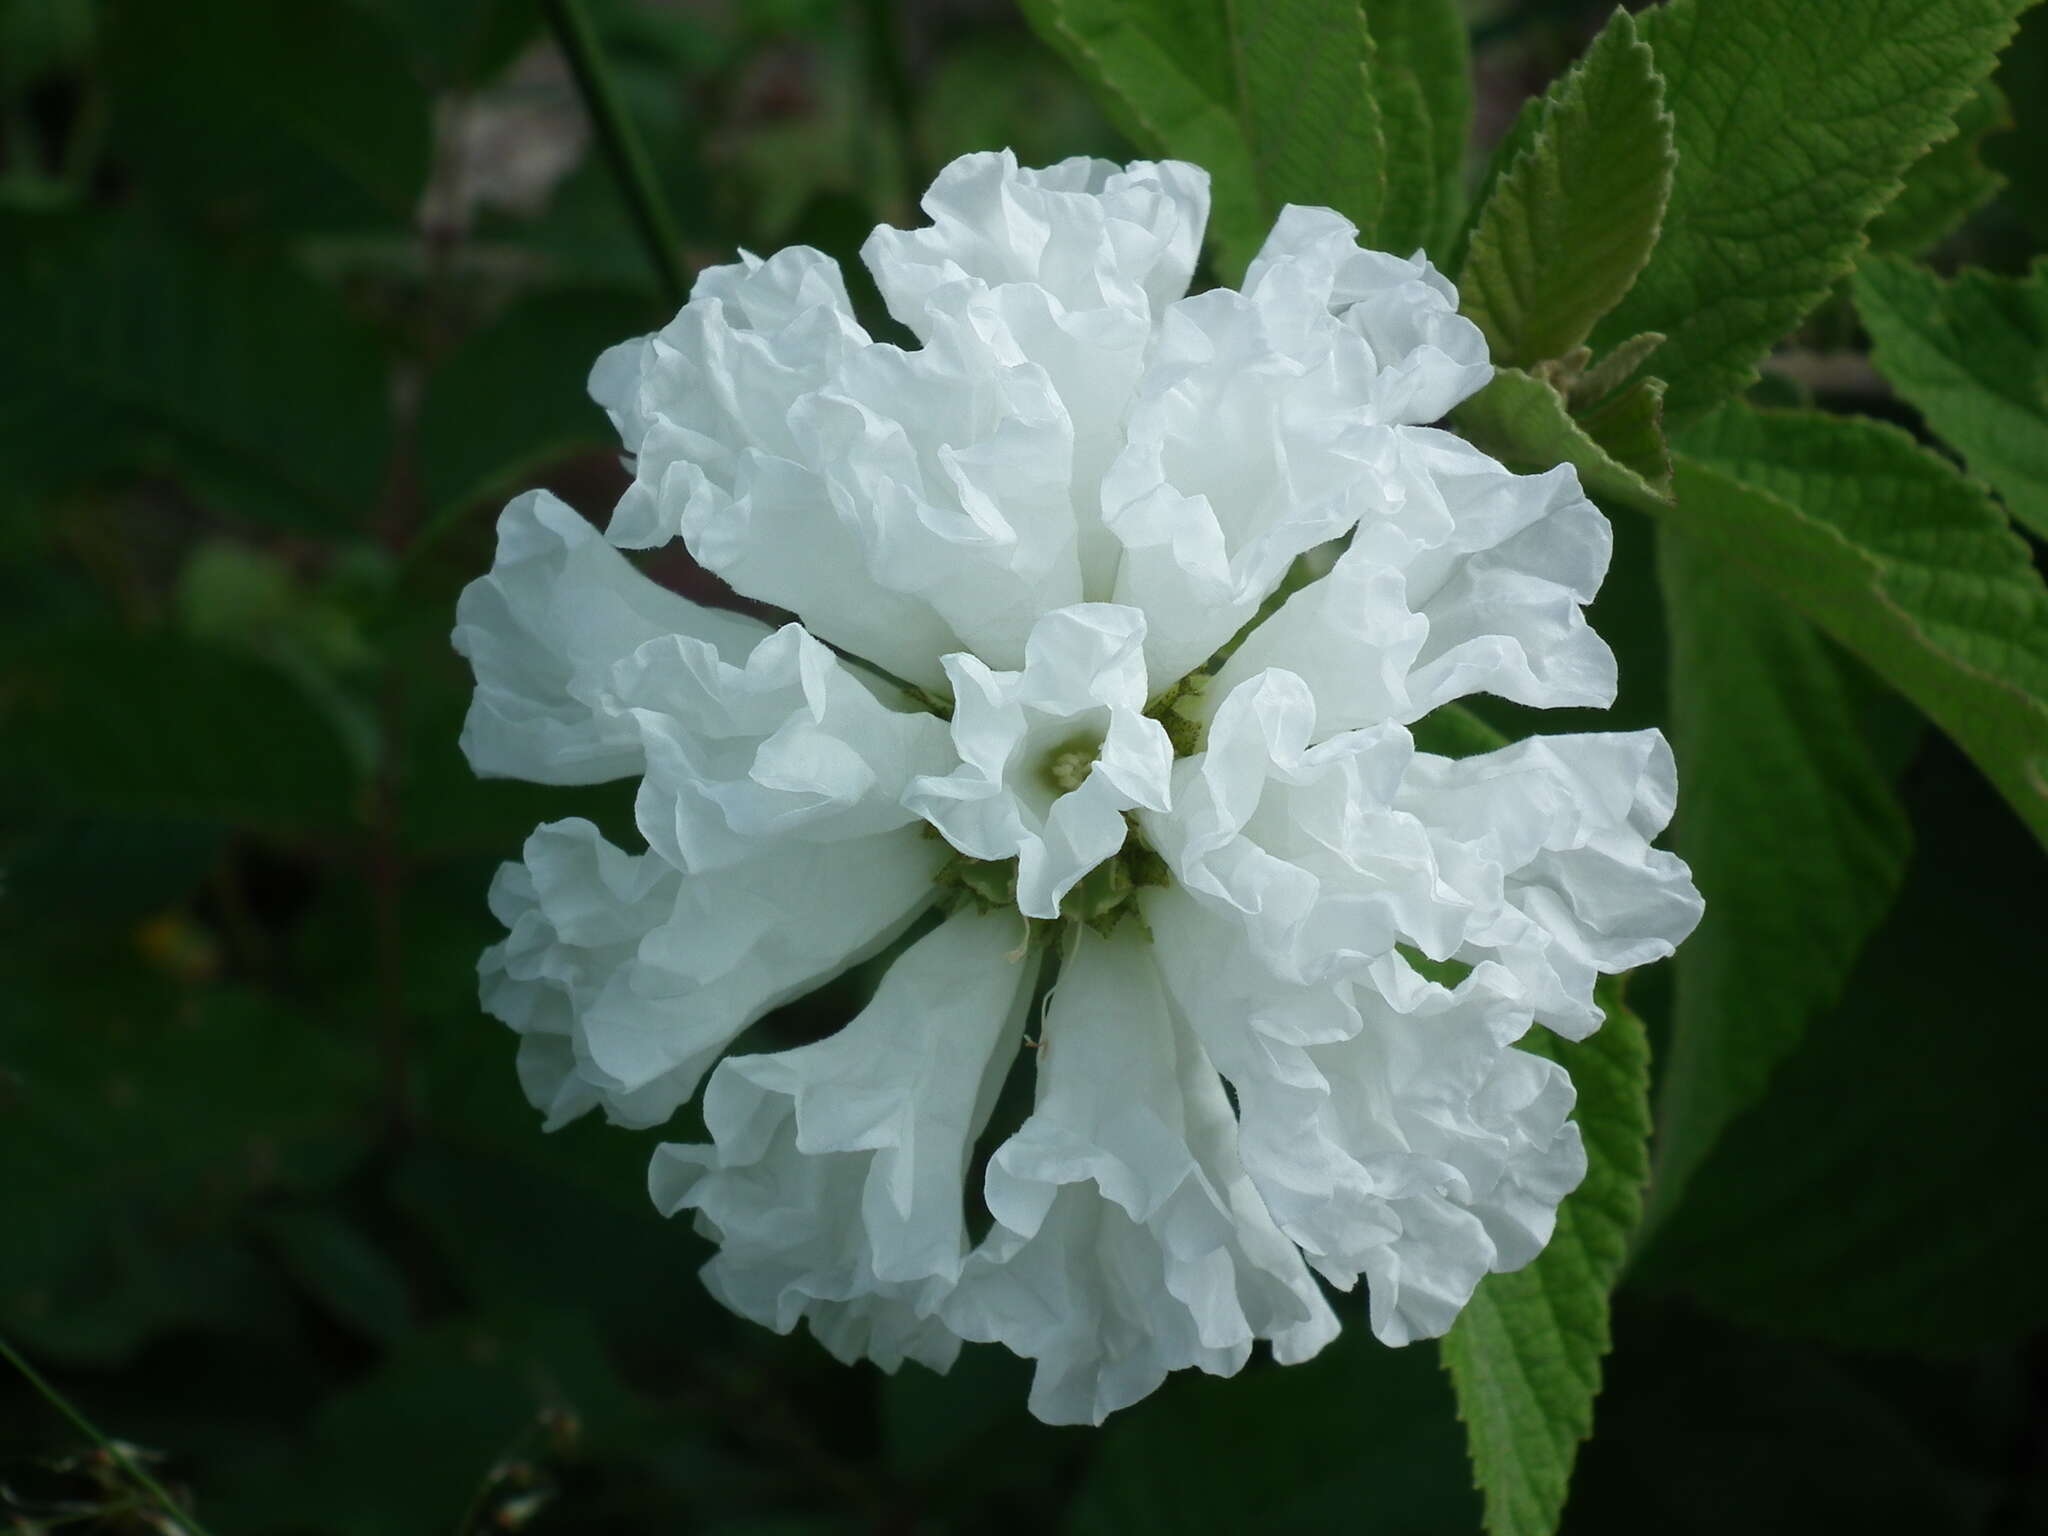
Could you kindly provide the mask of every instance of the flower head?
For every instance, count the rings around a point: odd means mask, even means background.
[[[1420,752],[1407,728],[1444,703],[1482,691],[1533,707],[1606,705],[1615,662],[1582,615],[1606,571],[1609,531],[1567,467],[1521,477],[1431,424],[1490,377],[1483,341],[1427,260],[1367,251],[1329,210],[1288,208],[1240,289],[1186,295],[1206,214],[1207,178],[1186,164],[1019,166],[1005,153],[955,161],[927,194],[928,228],[876,231],[862,255],[913,349],[869,338],[833,262],[801,248],[708,271],[671,325],[601,357],[590,386],[621,432],[634,476],[604,538],[545,495],[506,510],[496,567],[463,595],[456,638],[479,683],[463,742],[477,771],[564,784],[637,777],[638,853],[573,820],[541,827],[491,892],[508,937],[482,960],[484,1006],[521,1034],[520,1081],[552,1126],[594,1109],[625,1125],[663,1124],[703,1082],[707,1142],[662,1147],[649,1187],[718,1246],[705,1280],[734,1310],[785,1332],[802,1320],[839,1357],[947,1367],[962,1341],[997,1341],[1038,1362],[1031,1407],[1050,1421],[1098,1421],[1185,1366],[1229,1374],[1262,1339],[1283,1362],[1312,1355],[1339,1327],[1321,1284],[1368,1286],[1370,1327],[1390,1344],[1444,1332],[1483,1276],[1533,1259],[1585,1165],[1565,1070],[1514,1045],[1535,1025],[1578,1037],[1599,1025],[1594,979],[1671,953],[1701,910],[1683,863],[1650,845],[1673,812],[1675,768],[1658,733],[1541,737],[1461,760]],[[779,1053],[724,1055],[766,1013],[872,956],[887,962],[871,1001],[834,1035]],[[792,615],[780,628],[674,596],[638,573],[623,552],[676,541],[746,598]],[[984,1146],[1007,1083],[1031,1105],[1015,1131]]]

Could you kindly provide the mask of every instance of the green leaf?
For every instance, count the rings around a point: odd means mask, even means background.
[[[374,504],[387,466],[386,372],[374,338],[332,294],[278,261],[234,258],[131,218],[0,221],[0,332],[8,337],[10,366],[0,387],[0,453],[47,489],[123,464],[145,464],[175,475],[224,516],[320,533],[362,526]]]
[[[2048,265],[2038,264],[2026,281],[1967,270],[1947,284],[1924,268],[1898,258],[1872,258],[1859,265],[1854,286],[1858,308],[1874,342],[1874,362],[1886,378],[1964,458],[1972,472],[1987,481],[2021,522],[2048,538]]]
[[[1948,236],[1973,212],[1992,200],[2005,184],[2005,177],[1985,164],[1981,152],[1986,138],[2012,128],[2012,112],[2002,92],[1987,78],[1955,114],[1953,135],[1938,143],[1907,171],[1901,191],[1870,224],[1868,235],[1872,249],[1912,255],[1923,252]]]
[[[1657,418],[1660,395],[1654,381],[1642,381],[1599,410],[1607,439],[1596,438],[1588,421],[1574,420],[1556,388],[1518,369],[1501,368],[1486,388],[1459,407],[1453,419],[1460,431],[1476,445],[1513,466],[1540,471],[1561,462],[1573,463],[1589,496],[1599,502],[1654,510],[1669,502],[1669,459]]]
[[[1757,361],[1846,275],[1860,248],[1862,228],[1895,195],[1903,172],[1939,137],[1993,63],[2029,0],[1674,0],[1642,17],[1676,124],[1677,169],[1658,247],[1628,296],[1595,331],[1596,346],[1655,330],[1669,337],[1656,360],[1674,427],[1695,419],[1752,382]]]
[[[289,1273],[337,1319],[369,1338],[386,1342],[398,1339],[411,1328],[413,1320],[410,1295],[402,1272],[355,1224],[334,1211],[309,1206],[272,1211],[263,1217],[260,1224]]]
[[[1768,413],[1733,404],[1685,436],[1676,469],[1677,502],[1665,515],[1700,546],[1803,614],[1914,703],[1965,750],[2044,842],[2048,842],[2048,595],[2026,546],[1981,490],[1899,430],[1872,421],[1793,411]]]
[[[2040,893],[2048,884],[2048,859],[1945,742],[1931,738],[1907,785],[1917,844],[1898,903],[1867,946],[1839,1004],[1817,1020],[1760,1102],[1733,1126],[1694,1178],[1686,1200],[1643,1253],[1631,1280],[1686,1293],[1759,1330],[1852,1348],[1969,1358],[2017,1341],[2048,1322],[2048,1187],[2029,1172],[2048,1164],[2048,1118],[2040,1113],[2040,1084],[2048,1078],[2048,1032],[2040,1028]]]
[[[1589,1040],[1568,1044],[1537,1028],[1521,1044],[1568,1067],[1578,1092],[1577,1120],[1585,1140],[1589,1166],[1585,1181],[1560,1206],[1556,1232],[1539,1257],[1522,1271],[1486,1277],[1442,1345],[1443,1357],[1454,1385],[1490,1536],[1546,1536],[1558,1525],[1579,1444],[1589,1435],[1610,1337],[1608,1300],[1639,1216],[1647,1173],[1649,1050],[1643,1026],[1611,987],[1603,999],[1607,1020]]]
[[[1456,0],[1375,0],[1364,8],[1378,57],[1374,69],[1387,148],[1387,192],[1375,240],[1381,247],[1403,255],[1420,247],[1441,258],[1463,217],[1466,149],[1472,110],[1468,31]]]
[[[1388,162],[1372,36],[1359,0],[1275,0],[1256,6],[1222,0],[1025,0],[1025,13],[1042,36],[1092,81],[1112,118],[1149,152],[1191,160],[1212,176],[1211,235],[1226,279],[1235,280],[1255,255],[1280,207],[1290,202],[1333,207],[1355,222],[1368,242],[1376,236],[1387,200]]]
[[[1582,61],[1549,90],[1524,146],[1496,181],[1481,211],[1458,282],[1463,312],[1485,331],[1495,363],[1524,367],[1563,356],[1584,341],[1597,321],[1622,299],[1651,255],[1669,193],[1674,163],[1671,116],[1663,110],[1661,80],[1628,12],[1617,11]]]
[[[331,232],[409,228],[430,162],[429,101],[397,49],[376,21],[346,0],[296,0],[290,5],[249,5],[243,0],[185,0],[171,6],[128,0],[110,8],[108,64],[114,105],[113,135],[124,162],[139,172],[146,191],[185,212],[264,231]]]
[[[1866,733],[1866,719],[1883,701],[1867,678],[1809,625],[1731,564],[1667,529],[1659,538],[1661,582],[1671,649],[1669,731],[1684,781],[1673,838],[1706,901],[1706,916],[1673,960],[1674,1007],[1658,1102],[1657,1165],[1644,1227],[1651,1230],[1676,1206],[1687,1181],[1727,1126],[1760,1093],[1814,1018],[1836,1001],[1863,944],[1889,908],[1903,877],[1911,833],[1890,786],[1900,753],[1883,751]]]

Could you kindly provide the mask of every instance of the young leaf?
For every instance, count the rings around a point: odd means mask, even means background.
[[[1456,0],[1375,0],[1364,8],[1378,57],[1375,69],[1387,148],[1387,192],[1375,238],[1381,247],[1404,255],[1419,247],[1440,259],[1463,216],[1464,165],[1472,106],[1467,29]]]
[[[1955,114],[1953,135],[1938,143],[1907,171],[1901,191],[1871,223],[1867,234],[1872,249],[1910,255],[1924,252],[1952,233],[1968,215],[1994,198],[2005,184],[2005,177],[1985,164],[1980,153],[1987,137],[2012,128],[2012,112],[2001,90],[1987,78]]]
[[[1488,1536],[1549,1536],[1562,1511],[1578,1446],[1590,1432],[1609,1334],[1608,1298],[1638,1218],[1647,1171],[1649,1049],[1642,1024],[1611,991],[1603,997],[1607,1020],[1590,1039],[1570,1045],[1537,1028],[1521,1044],[1568,1066],[1578,1093],[1577,1116],[1590,1162],[1585,1180],[1561,1205],[1555,1234],[1540,1256],[1524,1270],[1487,1277],[1441,1346],[1464,1421],[1477,1482],[1484,1496]]]
[[[1626,294],[1654,247],[1673,173],[1672,118],[1662,108],[1662,82],[1628,12],[1617,11],[1583,60],[1547,94],[1529,142],[1499,176],[1482,208],[1459,280],[1462,309],[1486,333],[1496,363],[1523,367],[1562,356],[1585,340],[1596,322]]]
[[[1255,7],[1225,0],[1025,0],[1025,12],[1041,35],[1092,80],[1112,117],[1147,151],[1191,160],[1212,174],[1211,235],[1227,279],[1235,280],[1256,253],[1281,205],[1291,202],[1332,206],[1355,222],[1369,242],[1378,232],[1389,177],[1372,38],[1359,0],[1277,0]]]
[[[1896,258],[1871,258],[1860,265],[1854,282],[1858,309],[1874,343],[1874,359],[1880,371],[2028,527],[2048,538],[2048,266],[2038,265],[2025,282],[1968,270],[1947,284],[1924,268]]]
[[[1953,116],[1992,65],[2028,0],[1674,0],[1642,17],[1676,124],[1677,166],[1661,239],[1630,293],[1594,332],[1599,346],[1648,330],[1667,334],[1656,369],[1670,384],[1666,405],[1674,428],[1699,417],[1755,379],[1755,363],[1847,273],[1859,249],[1863,227],[1896,194],[1902,174],[1951,124]]]
[[[1883,752],[1867,733],[1867,717],[1884,704],[1909,717],[1807,623],[1730,564],[1668,528],[1659,537],[1659,571],[1670,647],[1670,735],[1684,774],[1674,838],[1706,900],[1706,916],[1672,963],[1675,1001],[1658,1102],[1657,1163],[1643,1228],[1653,1230],[1676,1205],[1690,1176],[1739,1112],[1757,1098],[1813,1018],[1835,1003],[1863,944],[1888,909],[1903,877],[1910,831],[1890,787],[1900,751]]]
[[[2048,843],[2048,595],[2025,544],[1980,489],[1898,429],[1872,421],[1793,411],[1764,413],[1733,404],[1685,435],[1676,463],[1677,502],[1664,515],[1703,548],[1806,616],[1914,703],[1966,751],[2044,843]]]

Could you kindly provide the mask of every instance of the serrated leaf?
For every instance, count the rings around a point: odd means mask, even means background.
[[[1588,1040],[1569,1044],[1537,1028],[1521,1044],[1568,1067],[1578,1092],[1576,1116],[1588,1151],[1588,1175],[1560,1207],[1556,1232],[1539,1257],[1522,1271],[1487,1277],[1441,1345],[1455,1389],[1490,1536],[1548,1536],[1558,1525],[1579,1444],[1589,1435],[1610,1337],[1608,1300],[1639,1216],[1647,1173],[1649,1050],[1643,1026],[1611,989],[1603,997],[1606,1023]]]
[[[1855,282],[1856,304],[1874,343],[1874,362],[1890,383],[2003,499],[2015,517],[2048,538],[2048,265],[2037,265],[2025,281],[1970,270],[1945,283],[1928,270],[1898,258],[1872,258],[1859,265]]]
[[[1673,175],[1672,119],[1662,106],[1662,82],[1628,12],[1617,11],[1582,61],[1549,90],[1524,146],[1496,180],[1479,216],[1458,281],[1463,312],[1485,332],[1496,363],[1524,367],[1563,356],[1585,340],[1598,320],[1625,296],[1654,247]]]
[[[1872,421],[1802,412],[1760,412],[1739,404],[1728,406],[1686,435],[1676,459],[1677,504],[1664,515],[1696,543],[1814,622],[1923,711],[1967,752],[2043,842],[2048,844],[2048,593],[2024,543],[1982,491],[1900,430]]]
[[[1607,419],[1614,438],[1607,444],[1595,439],[1584,422],[1573,419],[1556,388],[1518,369],[1502,368],[1486,388],[1458,408],[1454,423],[1474,444],[1511,465],[1539,471],[1564,461],[1575,465],[1587,493],[1597,501],[1652,510],[1668,501],[1670,493],[1665,479],[1666,451],[1652,412],[1649,418],[1650,436],[1645,436],[1645,412],[1657,403],[1656,391],[1634,386],[1621,397],[1636,396],[1631,404]]]
[[[1701,416],[1754,380],[1758,360],[1848,273],[1869,220],[1894,196],[1903,173],[1950,125],[1953,115],[1990,70],[2027,0],[1674,0],[1641,18],[1675,119],[1678,165],[1658,247],[1628,296],[1594,332],[1597,346],[1650,330],[1668,335],[1657,363],[1674,429]]]
[[[223,516],[312,531],[361,528],[374,504],[387,464],[386,372],[374,338],[333,295],[279,262],[235,258],[129,217],[53,221],[15,219],[0,223],[0,332],[8,338],[10,366],[0,388],[0,452],[47,488],[120,465],[144,465],[175,476]],[[93,451],[82,458],[67,451],[84,440]]]
[[[1953,117],[1953,134],[1939,142],[1908,169],[1900,192],[1871,223],[1867,234],[1872,249],[1911,255],[1926,251],[1952,233],[1970,214],[1992,200],[2005,184],[2005,177],[1985,164],[1981,152],[1986,138],[2012,128],[2012,112],[2002,92],[1987,78]]]
[[[1863,944],[1887,911],[1903,878],[1911,833],[1891,788],[1899,751],[1882,751],[1867,735],[1867,718],[1887,698],[1804,620],[1726,561],[1667,528],[1659,538],[1659,571],[1671,650],[1669,735],[1684,778],[1673,838],[1706,902],[1706,915],[1673,961],[1674,1009],[1660,1080],[1656,1171],[1644,1227],[1652,1230],[1677,1204],[1690,1177],[1735,1117],[1757,1098],[1813,1018],[1835,1003]]]
[[[1387,153],[1387,191],[1375,240],[1383,248],[1404,255],[1419,247],[1440,259],[1464,215],[1464,165],[1472,108],[1467,28],[1456,0],[1376,0],[1363,8],[1376,50],[1375,68]]]
[[[1356,223],[1369,242],[1379,228],[1389,175],[1371,35],[1359,0],[1275,0],[1257,7],[1226,0],[1025,0],[1024,10],[1039,33],[1092,81],[1111,116],[1148,152],[1190,160],[1210,171],[1213,203],[1209,230],[1226,280],[1235,281],[1256,253],[1280,207],[1291,202],[1334,207]]]

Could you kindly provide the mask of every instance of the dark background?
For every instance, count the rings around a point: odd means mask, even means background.
[[[1025,1415],[1025,1364],[972,1346],[949,1378],[838,1367],[804,1335],[784,1340],[723,1313],[694,1278],[705,1247],[643,1197],[648,1135],[583,1122],[545,1138],[514,1084],[511,1039],[474,1002],[490,871],[544,818],[627,819],[625,793],[474,783],[455,749],[468,678],[446,643],[455,592],[488,565],[493,509],[517,488],[547,484],[601,522],[624,479],[582,380],[603,345],[662,323],[668,312],[540,16],[520,0],[0,0],[0,1331],[108,1432],[143,1449],[214,1532],[659,1531],[774,1536],[853,1532],[1477,1531],[1479,1509],[1435,1348],[1380,1349],[1349,1297],[1345,1338],[1309,1366],[1173,1382],[1100,1432],[1046,1429]],[[1916,849],[1905,892],[1847,991],[1731,1133],[1622,1285],[1608,1383],[1564,1525],[1569,1533],[2048,1530],[2048,1137],[2042,857],[1969,765],[1900,708],[1894,725]],[[875,221],[915,222],[914,193],[955,153],[1010,144],[1025,163],[1127,151],[1078,85],[1000,0],[592,0],[589,7],[697,266],[801,241],[848,260]],[[157,1529],[78,1432],[0,1366],[0,1517],[28,1529]],[[2048,13],[2036,10],[2000,76],[2020,123],[1989,151],[2013,183],[1936,256],[2018,272],[2048,239]],[[1609,0],[1472,0],[1481,152],[1596,29]],[[1823,308],[1761,389],[1897,418],[1841,302]],[[1630,725],[1659,719],[1661,645],[1641,530],[1624,521],[1615,579],[1594,616],[1621,648]],[[859,978],[761,1026],[767,1040],[829,1027]],[[1650,974],[1630,994],[1657,1031],[1665,988]]]

